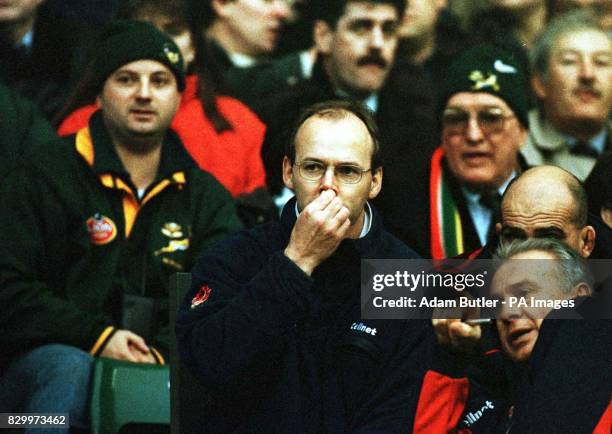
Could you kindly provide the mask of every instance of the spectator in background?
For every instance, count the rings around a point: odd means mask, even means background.
[[[70,21],[53,16],[43,4],[44,0],[14,0],[0,3],[0,80],[37,104],[49,120],[57,113],[64,103],[70,84],[74,82],[81,71],[81,59],[92,34],[91,27],[77,21]]]
[[[168,284],[171,273],[189,269],[202,248],[240,227],[230,195],[213,177],[199,170],[169,126],[185,86],[182,55],[171,39],[146,22],[120,21],[107,25],[99,37],[93,71],[101,110],[93,115],[88,125],[76,134],[55,143],[33,147],[14,170],[0,182],[1,208],[12,213],[2,213],[0,228],[0,302],[1,306],[0,412],[69,413],[71,426],[87,427],[87,406],[92,357],[100,356],[140,363],[164,363],[168,356]]]
[[[530,112],[530,133],[522,152],[530,165],[551,164],[558,165],[574,173],[579,179],[584,180],[592,168],[598,156],[612,147],[612,125],[609,119],[612,102],[612,41],[599,27],[588,12],[579,11],[554,19],[538,39],[531,53],[533,69],[532,86],[539,100],[539,107]]]
[[[528,125],[527,83],[521,67],[509,53],[495,46],[483,45],[468,50],[450,66],[447,79],[441,90],[438,109],[441,126],[441,146],[432,154],[425,155],[412,173],[404,173],[405,188],[396,192],[393,203],[385,209],[385,221],[391,232],[425,256],[436,258],[454,257],[464,252],[470,252],[486,244],[495,235],[495,223],[499,221],[500,197],[510,182],[524,167],[519,157],[519,150],[526,137]]]
[[[280,58],[273,58],[282,31],[291,13],[291,8],[287,0],[192,0],[190,13],[193,35],[202,35],[200,43],[208,46],[209,55],[206,67],[214,71],[213,75],[221,91],[236,97],[250,105],[254,103],[261,97],[280,88],[293,85],[310,76],[314,59],[314,50],[307,50],[296,53],[290,53]]]
[[[436,50],[436,25],[441,12],[448,6],[448,0],[407,0],[405,12],[401,23],[398,30],[399,42],[397,55],[415,64],[425,64],[428,60],[432,58]]]
[[[284,194],[281,170],[283,155],[288,132],[286,126],[294,122],[301,110],[311,104],[337,98],[352,99],[361,103],[374,112],[381,136],[381,153],[385,170],[385,188],[376,203],[384,215],[387,198],[396,194],[408,181],[404,174],[413,171],[414,156],[423,153],[429,153],[433,148],[433,98],[428,81],[416,71],[394,68],[394,55],[397,44],[397,30],[404,8],[403,0],[335,0],[320,3],[315,22],[314,37],[317,50],[317,59],[311,79],[290,88],[272,94],[258,103],[255,109],[267,125],[263,154],[268,186],[272,194],[277,196],[277,205],[282,206],[288,197]]]
[[[612,3],[608,0],[549,0],[551,16],[555,17],[576,9],[585,9],[589,10],[602,28],[605,31],[610,35],[612,31]]]
[[[265,189],[265,175],[260,155],[265,127],[257,117],[244,105],[231,97],[216,95],[210,79],[196,64],[205,63],[204,54],[194,50],[193,42],[185,16],[185,4],[176,0],[125,0],[116,13],[121,18],[130,18],[150,22],[173,38],[187,61],[187,71],[195,71],[186,76],[186,88],[176,115],[170,127],[176,131],[190,155],[202,169],[211,173],[236,197]],[[58,130],[60,135],[72,134],[85,126],[89,118],[98,108],[95,98],[99,91],[91,75],[85,75],[60,117],[65,117]],[[261,201],[262,214],[257,214],[254,223],[260,218],[264,218],[267,204],[266,195],[261,192],[264,197]]]
[[[0,177],[4,177],[17,162],[20,156],[28,151],[32,146],[51,141],[56,137],[54,130],[35,104],[19,95],[16,91],[0,83]]]

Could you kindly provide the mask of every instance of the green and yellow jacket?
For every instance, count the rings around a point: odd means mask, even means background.
[[[0,185],[0,334],[0,367],[22,352],[47,343],[61,343],[75,346],[98,355],[116,328],[121,328],[126,294],[153,300],[156,328],[146,341],[162,353],[166,353],[168,336],[168,280],[172,273],[190,268],[201,249],[240,227],[231,196],[213,177],[199,169],[184,150],[179,139],[170,131],[162,146],[161,161],[156,180],[140,196],[122,164],[99,115],[93,117],[88,127],[69,137],[50,144],[35,147],[5,178]],[[163,356],[155,351],[158,361],[163,361]]]

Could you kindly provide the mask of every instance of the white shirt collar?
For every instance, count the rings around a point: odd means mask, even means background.
[[[251,56],[240,53],[227,52],[228,56],[233,65],[240,68],[245,68],[253,66],[257,63],[257,59]]]
[[[360,101],[363,105],[376,114],[378,107],[379,98],[377,93],[373,93],[364,99]],[[345,98],[350,97],[350,95],[341,89],[337,89],[335,93],[338,97]]]

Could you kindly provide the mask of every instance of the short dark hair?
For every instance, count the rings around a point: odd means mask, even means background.
[[[344,14],[346,10],[346,6],[350,3],[355,2],[382,4],[389,4],[395,8],[400,19],[404,13],[406,4],[406,0],[315,0],[314,9],[314,19],[326,22],[331,28],[335,28],[338,21]]]
[[[183,0],[122,0],[117,6],[114,11],[114,19],[131,19],[129,20],[139,19],[139,15],[143,13],[150,13],[168,16],[177,19],[180,24],[184,25],[184,30],[188,30],[187,13],[187,3]]]
[[[612,209],[612,151],[607,151],[599,157],[595,165],[585,181],[584,185],[588,201],[588,208],[591,213],[598,216],[602,209]]]
[[[331,100],[312,105],[302,111],[296,121],[285,150],[285,154],[289,159],[291,163],[295,163],[296,149],[295,141],[298,131],[305,122],[312,117],[317,117],[337,120],[346,118],[350,116],[355,116],[365,125],[372,141],[372,149],[371,166],[373,170],[382,166],[380,155],[380,144],[377,126],[371,111],[360,103],[350,100]]]

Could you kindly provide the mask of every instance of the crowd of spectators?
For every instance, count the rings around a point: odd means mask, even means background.
[[[580,262],[585,258],[609,260],[612,252],[612,1],[600,0],[140,0],[90,1],[11,0],[0,3],[0,413],[70,413],[74,430],[88,430],[88,398],[92,361],[99,356],[139,363],[167,364],[169,355],[168,280],[172,272],[194,270],[194,284],[179,313],[179,343],[190,370],[207,381],[218,411],[203,432],[348,432],[595,432],[612,432],[612,312],[604,312],[612,278],[597,286],[581,277],[552,297],[603,300],[595,310],[603,320],[572,327],[563,321],[536,320],[523,312],[506,312],[490,325],[440,319],[404,328],[381,323],[376,327],[394,337],[341,336],[339,321],[361,321],[350,308],[336,318],[328,311],[341,300],[311,299],[310,285],[329,289],[334,278],[350,306],[358,307],[359,286],[345,270],[358,274],[358,259],[374,255],[440,259],[561,259]],[[371,373],[378,365],[398,373],[392,385]],[[324,368],[340,361],[355,371],[324,376]],[[377,237],[352,252],[342,240]],[[334,244],[314,236],[327,219],[335,223],[326,229]],[[497,297],[504,298],[509,287],[497,281]],[[294,306],[281,294],[280,287],[297,297]]]

